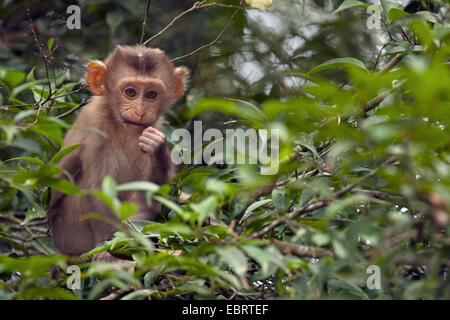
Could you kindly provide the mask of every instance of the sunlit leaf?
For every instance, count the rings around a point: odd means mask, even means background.
[[[250,7],[262,10],[265,10],[269,9],[272,5],[272,0],[246,0],[247,5],[251,6]]]
[[[349,58],[338,58],[327,61],[311,69],[308,73],[312,73],[323,70],[341,67],[354,67],[359,68],[363,70],[367,70],[363,62],[355,58],[351,58],[347,57]]]
[[[334,12],[333,10],[333,14],[335,14],[344,10],[355,7],[368,7],[369,5],[361,1],[353,0],[346,0],[341,3],[341,4]]]

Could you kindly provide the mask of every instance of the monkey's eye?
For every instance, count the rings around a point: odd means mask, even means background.
[[[126,96],[130,98],[133,98],[137,96],[137,92],[136,89],[135,89],[131,87],[128,87],[123,90],[125,91],[123,91]]]
[[[148,90],[145,94],[145,98],[149,100],[153,100],[157,98],[158,96],[158,92],[154,90]]]

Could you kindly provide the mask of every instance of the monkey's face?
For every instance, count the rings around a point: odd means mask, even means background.
[[[120,96],[120,117],[128,129],[140,133],[146,128],[153,125],[157,120],[161,114],[166,103],[166,95],[167,89],[163,81],[157,78],[135,77],[121,79],[118,85],[118,92]]]
[[[116,118],[126,129],[140,134],[146,128],[153,125],[168,107],[181,97],[184,91],[184,69],[174,67],[162,50],[143,47],[144,46],[117,46],[104,62],[98,61],[90,62],[88,66],[87,82],[93,94],[103,97],[103,101],[114,114]]]

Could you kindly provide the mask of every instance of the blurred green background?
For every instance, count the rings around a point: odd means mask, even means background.
[[[267,12],[249,5],[250,1],[206,1],[210,6],[187,13],[147,45],[163,49],[176,65],[189,69],[189,88],[184,98],[168,113],[165,129],[168,136],[176,128],[192,128],[193,120],[203,120],[203,128],[277,128],[281,130],[280,171],[274,176],[260,176],[258,166],[207,164],[183,166],[170,185],[148,187],[148,197],[163,202],[165,210],[156,222],[141,222],[90,252],[109,251],[124,254],[134,261],[134,270],[57,255],[48,234],[45,213],[52,187],[67,193],[80,192],[73,184],[54,178],[63,147],[62,139],[77,115],[69,110],[80,107],[91,95],[84,85],[85,65],[92,59],[103,59],[118,44],[134,44],[139,42],[146,1],[2,1],[0,5],[0,299],[77,298],[95,299],[108,296],[127,299],[163,298],[234,299],[449,299],[450,293],[448,270],[450,251],[450,138],[449,1],[415,1],[407,13],[398,1],[364,1],[320,0],[275,0]],[[145,40],[156,34],[176,17],[193,6],[194,1],[151,1]],[[66,267],[71,263],[81,266],[82,289],[66,290]],[[81,9],[81,30],[66,29],[67,6],[77,3]],[[381,267],[381,287],[369,288],[367,269],[371,264]],[[101,197],[115,200],[118,188],[110,177],[105,178]],[[133,211],[123,203],[117,212],[124,222]],[[192,195],[186,203],[180,203],[175,196],[182,190]],[[29,25],[32,21],[45,58],[40,54]],[[380,29],[370,28],[374,18],[380,22]],[[205,45],[203,50],[178,59]],[[224,28],[238,8],[229,28]]]

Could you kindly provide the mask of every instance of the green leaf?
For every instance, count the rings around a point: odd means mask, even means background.
[[[327,245],[330,241],[331,240],[329,234],[325,233],[317,233],[312,236],[312,240],[315,244],[319,246],[323,246]]]
[[[23,71],[13,70],[8,70],[4,78],[4,81],[12,88],[16,87],[19,84],[25,80],[26,76],[26,75]]]
[[[36,85],[31,89],[33,93],[33,95],[35,102],[39,102],[45,99],[49,96],[49,93],[48,88],[46,89],[41,85]]]
[[[50,188],[46,188],[42,193],[40,197],[41,202],[44,207],[48,207],[48,206],[50,203]],[[34,216],[33,217],[34,219]]]
[[[263,249],[255,245],[244,245],[240,247],[246,254],[257,262],[261,267],[261,272],[263,277],[268,275],[270,271],[270,266],[274,265],[284,269],[285,267],[283,261],[283,257],[277,248],[273,246],[268,246]]]
[[[425,46],[431,44],[433,40],[433,36],[429,27],[425,21],[421,20],[415,20],[410,23],[410,27],[419,40],[421,44]]]
[[[248,269],[248,261],[244,254],[237,248],[233,246],[226,246],[224,247],[216,247],[216,251],[221,258],[224,263],[228,264],[231,268],[238,276],[243,277],[246,273]]]
[[[30,139],[21,138],[17,137],[12,143],[11,141],[11,146],[19,148],[37,154],[42,154],[42,150],[41,146],[36,140]]]
[[[39,80],[35,80],[26,82],[13,88],[9,97],[9,99],[10,101],[16,97],[21,93],[41,83],[43,83],[47,81],[45,79],[41,79]]]
[[[80,146],[82,144],[76,144],[69,146],[60,150],[51,158],[50,162],[53,163],[57,163],[65,156]]]
[[[44,298],[59,300],[81,300],[78,296],[71,292],[70,292],[63,288],[36,287],[25,289],[22,295],[22,299],[29,300],[34,299],[38,300]]]
[[[182,208],[181,208],[174,202],[170,200],[160,196],[155,196],[154,199],[158,201],[165,206],[172,210],[176,213],[183,217],[184,217],[184,213]]]
[[[51,52],[54,42],[54,38],[52,37],[48,39],[47,44],[47,48],[49,52]]]
[[[43,166],[46,164],[41,160],[37,158],[27,157],[15,157],[17,158],[12,158],[5,161],[5,162],[19,160],[30,162],[36,164]]]
[[[345,58],[338,58],[330,60],[327,61],[315,67],[308,71],[308,74],[314,73],[318,71],[335,68],[342,67],[354,67],[367,71],[367,69],[362,61],[359,60],[355,58],[347,57]]]
[[[241,223],[245,220],[257,209],[263,206],[268,203],[272,202],[272,199],[263,199],[265,200],[261,200],[254,203],[249,206],[244,213],[243,217],[241,218],[240,223]]]
[[[54,95],[54,96],[58,96],[64,93],[68,93],[76,86],[81,84],[77,82],[70,82],[68,83],[67,83],[58,88]],[[66,102],[64,97],[59,97],[61,98],[57,98],[56,101],[64,102],[64,104],[68,104],[70,103]],[[68,77],[70,76],[68,75],[64,75]],[[77,105],[76,103],[75,105]]]
[[[122,220],[126,220],[137,212],[139,208],[137,204],[135,203],[126,202],[122,202],[119,209],[118,214],[118,215]]]
[[[191,203],[190,205],[195,211],[199,213],[198,220],[198,225],[202,225],[205,220],[206,219],[210,217],[214,217],[217,207],[217,198],[213,196],[210,196],[203,200],[199,203]]]
[[[26,78],[26,82],[31,82],[35,81],[34,72],[35,68],[34,65],[28,74],[27,74]]]
[[[409,14],[405,13],[401,4],[392,2],[387,0],[381,0],[381,4],[382,6],[388,22],[392,20],[392,18],[398,18]]]
[[[388,21],[391,21],[408,15],[409,14],[402,9],[396,8],[392,8],[389,10],[388,17]]]
[[[14,258],[0,255],[0,272],[19,272],[23,275],[26,275],[27,277],[36,278],[42,276],[55,266],[63,267],[67,258],[63,256],[58,255],[44,256],[33,256],[25,258]]]
[[[1,236],[0,235],[0,240],[4,241],[5,243],[9,243],[12,247],[16,248],[22,251],[26,256],[30,256],[30,254],[27,248],[21,244],[20,243],[8,238]]]
[[[330,279],[329,284],[331,286],[336,287],[340,289],[344,289],[348,291],[350,293],[364,300],[369,300],[369,298],[367,294],[357,285],[346,280],[342,280]]]
[[[48,121],[41,121],[34,125],[31,129],[31,130],[50,138],[54,139],[61,145],[63,145],[63,139],[61,127],[60,125],[54,122]]]
[[[32,220],[35,219],[39,218],[43,218],[46,216],[46,212],[39,204],[35,203],[33,203],[31,207],[29,207],[26,213],[26,217],[23,221],[23,223],[27,223]],[[48,187],[46,190],[48,191],[49,190]],[[47,196],[48,194],[48,192],[47,191]],[[45,193],[46,192],[42,193],[45,194]]]
[[[121,300],[142,300],[146,298],[148,298],[148,296],[154,293],[156,293],[156,291],[152,289],[138,289],[140,290],[136,290],[122,297]]]
[[[35,116],[37,112],[37,110],[26,110],[18,113],[14,118],[14,123],[17,123],[31,116]]]
[[[228,100],[237,102],[246,106],[256,114],[258,114],[258,116],[259,118],[265,120],[263,121],[267,121],[267,119],[265,115],[261,110],[260,108],[259,108],[255,105],[247,101],[238,99],[230,98],[226,99]]]
[[[229,99],[215,98],[203,98],[196,106],[187,112],[187,117],[193,117],[201,113],[208,111],[217,111],[234,116],[238,118],[245,119],[253,121],[255,125],[261,126],[265,121],[265,115],[260,112],[255,111],[254,107],[247,104],[240,104],[235,101]]]
[[[335,14],[344,10],[355,7],[368,7],[369,5],[360,1],[354,0],[345,0],[336,10],[331,13],[334,14]]]
[[[275,188],[272,192],[272,197],[274,205],[276,209],[281,209],[286,210],[289,205],[289,200],[286,195],[286,189],[284,188]]]
[[[328,220],[322,219],[312,219],[304,218],[300,218],[296,220],[301,224],[303,224],[311,227],[318,230],[323,231],[327,231],[328,229]]]
[[[118,213],[118,212],[120,208],[120,202],[117,198],[108,196],[108,195],[100,191],[96,190],[89,191],[92,193],[92,194],[104,202],[113,212]]]
[[[48,186],[56,189],[64,193],[69,194],[73,194],[82,195],[83,193],[79,190],[77,186],[64,179],[53,178],[54,175],[62,172],[61,169],[52,164],[43,164],[39,169],[35,171],[29,170],[25,170],[17,172],[12,178],[14,183],[23,185],[28,186]]]
[[[70,73],[68,68],[67,70],[66,70],[62,73],[55,79],[55,86],[57,87],[61,85],[69,76]]]
[[[11,143],[12,140],[16,134],[18,134],[19,131],[17,126],[13,125],[8,125],[4,124],[6,125],[0,125],[0,129],[1,129],[5,132],[6,136],[6,141],[7,143]]]
[[[439,23],[439,19],[440,19],[438,14],[427,11],[418,11],[420,12],[416,12],[413,16],[418,18],[432,23],[435,24]],[[448,28],[447,29],[448,31]]]
[[[127,191],[134,190],[149,191],[153,193],[158,191],[160,187],[156,184],[152,182],[146,181],[135,181],[133,182],[125,183],[117,186],[116,189],[118,191]]]
[[[112,177],[108,175],[106,176],[105,176],[102,182],[102,192],[106,195],[111,198],[115,198],[117,195],[117,187],[116,183]]]
[[[54,188],[63,193],[68,194],[81,195],[83,194],[79,188],[75,185],[64,179],[49,179],[47,183],[44,185]]]
[[[342,243],[342,241],[337,240],[333,240],[332,243],[334,250],[339,258],[344,259],[348,258],[349,254],[347,247]]]
[[[144,226],[142,232],[146,234],[155,234],[159,233],[162,236],[166,236],[177,235],[185,237],[192,237],[198,235],[192,228],[185,224],[174,222],[169,222],[164,224],[158,223],[152,223]]]

